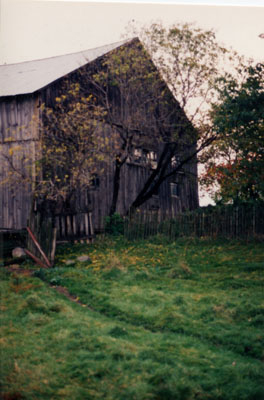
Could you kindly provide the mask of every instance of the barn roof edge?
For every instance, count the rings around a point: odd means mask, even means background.
[[[0,65],[0,97],[4,97],[28,94],[33,94],[66,75],[104,55],[121,46],[139,39],[135,37],[95,48],[58,56],[12,64],[8,64]]]

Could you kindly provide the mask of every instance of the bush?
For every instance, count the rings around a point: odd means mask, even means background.
[[[117,236],[118,235],[123,235],[124,233],[124,221],[121,215],[117,213],[115,213],[111,216],[109,216],[105,217],[105,232],[111,235]]]

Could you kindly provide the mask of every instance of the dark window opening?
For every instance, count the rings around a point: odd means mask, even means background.
[[[91,181],[91,183],[90,188],[94,190],[99,188],[100,184],[100,180],[99,177],[94,177]]]

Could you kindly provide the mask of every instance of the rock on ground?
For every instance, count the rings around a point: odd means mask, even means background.
[[[77,257],[77,260],[81,262],[91,262],[91,258],[90,257],[86,255],[82,255],[82,256]]]
[[[13,249],[12,252],[12,257],[14,258],[18,258],[22,257],[26,255],[24,249],[20,247],[17,247]]]
[[[75,263],[75,261],[71,259],[69,259],[65,261],[66,266],[67,265],[70,265]]]

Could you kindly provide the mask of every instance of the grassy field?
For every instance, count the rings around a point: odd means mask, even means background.
[[[161,238],[146,241],[128,242],[121,238],[113,239],[106,238],[92,245],[63,246],[58,249],[56,266],[51,270],[38,270],[32,264],[26,263],[19,269],[33,269],[34,277],[7,272],[1,267],[1,367],[2,399],[56,399],[167,400],[201,399],[224,400],[264,400],[264,297],[264,243],[218,242],[199,240],[181,240],[171,243]],[[77,261],[79,255],[89,255],[90,259],[85,262]],[[69,259],[73,260],[73,264],[67,265]]]

